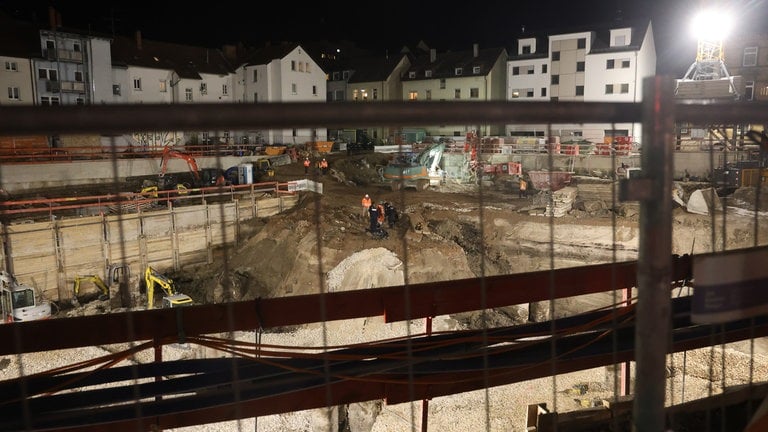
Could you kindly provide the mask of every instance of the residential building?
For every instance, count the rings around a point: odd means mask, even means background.
[[[113,67],[111,81],[111,103],[150,103],[154,104],[181,103],[225,103],[234,101],[234,71],[221,50],[142,39],[141,33],[137,31],[134,38],[120,36],[115,38],[112,44]],[[203,130],[199,131],[137,131],[133,137],[142,147],[161,147],[168,144],[207,145],[215,144],[232,145],[242,141],[242,132],[223,130]]]
[[[41,53],[38,30],[32,26],[16,22],[10,17],[0,13],[0,105],[34,105],[36,100],[31,78],[33,69],[32,57],[41,57]]]
[[[268,45],[254,50],[246,54],[245,60],[238,62],[233,83],[233,89],[236,101],[246,103],[302,102],[326,102],[326,74],[309,53],[300,44],[292,43],[290,44]],[[303,129],[294,128],[285,130],[253,131],[257,138],[269,144],[301,144],[313,140],[326,141],[327,130],[323,128]]]
[[[414,57],[411,65],[403,76],[403,99],[415,103],[421,101],[501,101],[506,99],[505,87],[506,83],[507,52],[506,48],[480,48],[478,44],[474,44],[472,50],[439,53],[434,49],[430,49],[429,54]],[[495,125],[447,125],[425,124],[424,127],[430,136],[465,136],[468,131],[475,130],[482,135],[498,135],[504,133],[503,126]]]
[[[746,102],[768,100],[768,34],[735,34],[727,38],[724,43],[724,60],[728,73],[732,76],[741,76],[744,87],[739,99]]]
[[[540,36],[526,36],[518,39],[507,64],[507,99],[511,101],[541,101],[640,102],[642,98],[642,83],[644,78],[654,75],[656,71],[656,53],[651,21],[644,21],[636,25],[624,25]],[[635,141],[641,141],[641,125],[637,123],[615,124],[532,124],[506,125],[506,135],[519,136],[545,136],[550,132],[564,141],[575,140],[586,140],[603,143],[605,137],[630,136]]]

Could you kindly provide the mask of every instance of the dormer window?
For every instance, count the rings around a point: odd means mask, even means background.
[[[416,78],[416,72],[414,71],[409,71],[408,77],[411,78]]]
[[[455,75],[457,76],[461,76],[463,73],[463,68],[462,68],[458,67],[460,68],[455,68]]]
[[[473,69],[473,74],[479,74],[480,72],[480,68],[481,70],[480,66],[474,66]]]
[[[425,77],[428,78],[432,77],[432,70],[426,70],[425,73]]]

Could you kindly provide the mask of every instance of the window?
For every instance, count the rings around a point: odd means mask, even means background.
[[[512,74],[515,75],[519,75],[520,73],[520,68],[518,66],[514,66],[513,69]]]
[[[344,100],[344,91],[342,90],[335,90],[334,95],[334,100],[339,101]]]
[[[59,97],[51,97],[43,96],[40,101],[41,105],[46,106],[55,106],[60,105],[60,101]]]
[[[15,62],[10,61],[6,61],[5,64],[5,70],[10,71],[18,71],[18,64]]]
[[[432,70],[426,70],[425,73],[425,77],[427,78],[431,78],[432,76]]]
[[[291,93],[295,95],[296,93],[297,95],[297,85],[296,83],[292,83],[291,86]]]
[[[529,54],[532,52],[532,48],[531,45],[524,45],[522,48],[521,53],[524,54]]]
[[[296,61],[295,60],[291,60],[291,69],[292,71],[296,71],[297,67],[296,65]]]
[[[546,87],[542,87],[541,89],[540,96],[542,97],[546,97],[547,95],[547,89]]]
[[[75,71],[74,76],[75,81],[78,82],[83,82],[83,72],[81,71]]]
[[[361,91],[362,99],[364,100],[368,100],[368,93],[366,89],[362,89]]]
[[[416,72],[414,71],[409,71],[408,77],[411,78],[416,78]]]
[[[202,95],[206,95],[207,93],[207,83],[203,82],[201,82],[200,85],[200,94]]]
[[[118,96],[122,95],[121,94],[121,86],[118,84],[116,84],[112,86],[113,95]]]
[[[375,87],[372,91],[373,96],[373,100],[378,100],[378,89],[376,88]]]
[[[73,51],[76,52],[81,52],[81,47],[80,43],[76,42],[73,45]]]
[[[520,97],[520,90],[518,89],[513,89],[511,93],[511,98],[515,99]]]
[[[530,74],[534,74],[535,70],[534,71],[534,66],[527,66],[526,69],[526,73],[530,75]]]
[[[228,95],[228,85],[226,84],[222,84],[222,95]]]
[[[432,96],[431,89],[427,89],[425,92],[426,96],[425,95],[427,101],[432,99]]]
[[[744,48],[742,64],[744,66],[757,66],[757,59],[758,47],[754,46],[749,47]]]
[[[583,61],[578,61],[576,65],[576,71],[580,72],[584,72],[585,68],[585,62]]]
[[[454,99],[460,99],[461,97],[461,89],[455,89],[454,92]]]
[[[359,95],[359,91],[358,89],[354,89],[353,92],[352,100],[354,101],[358,100]]]
[[[581,38],[577,39],[577,49],[585,49],[586,47],[586,38]]]
[[[473,74],[479,74],[480,72],[480,68],[481,70],[480,66],[473,66]]]
[[[255,68],[252,72],[252,82],[258,82],[258,70],[256,69]]]
[[[630,66],[630,60],[626,59],[622,59],[624,60],[621,60],[621,68],[629,68]]]
[[[342,75],[342,79],[346,81],[347,80],[348,80],[350,76],[350,72],[348,71],[343,71]]]
[[[46,53],[49,58],[54,57],[55,57],[56,51],[55,53],[56,47],[55,42],[51,40],[47,40],[46,43]]]
[[[305,71],[308,73],[312,72],[311,71],[310,64],[309,62],[305,62]]]
[[[584,96],[584,86],[582,85],[577,85],[575,91],[575,95],[578,96]]]
[[[332,80],[335,81],[341,80],[340,79],[340,73],[338,72],[333,72],[332,76]]]
[[[299,72],[304,72],[304,62],[299,62],[298,64],[298,68]]]
[[[550,101],[553,102],[557,102],[559,101],[559,97],[554,96],[550,98]]]
[[[560,59],[560,51],[553,51],[552,54],[552,61],[559,61]]]
[[[443,79],[440,79],[440,89],[445,89],[446,87],[446,81],[443,77]]]
[[[318,86],[314,85],[312,87],[312,93],[313,95],[317,95],[317,87]]]
[[[559,84],[559,75],[552,75],[551,80],[551,84],[555,85]]]
[[[744,95],[744,99],[749,101],[754,100],[754,81],[746,81],[745,84]]]
[[[614,92],[614,88],[613,84],[606,84],[605,87],[605,94],[613,94]]]
[[[479,88],[470,88],[470,97],[471,99],[475,99],[479,98]]]
[[[624,35],[617,35],[615,38],[614,42],[614,46],[623,46],[627,45],[626,40],[626,36]]]
[[[254,91],[253,98],[254,103],[257,103],[259,98],[258,99],[258,94],[259,93],[255,92]]]
[[[80,97],[77,97],[75,101],[76,105],[84,105],[85,103],[85,102],[84,98]]]
[[[463,68],[462,68],[458,67],[460,68],[455,68],[455,75],[457,76],[461,76],[463,73]]]
[[[141,79],[139,78],[134,78],[133,81],[133,89],[139,91],[143,90],[142,89],[141,83]]]
[[[629,91],[629,84],[627,83],[623,83],[625,84],[621,84],[620,91],[623,94],[627,94]]]
[[[606,69],[614,69],[615,65],[615,60],[613,59],[609,59],[607,60],[606,61]]]
[[[418,100],[418,92],[416,91],[409,91],[408,98],[409,100],[413,101]]]
[[[547,64],[543,64],[541,69],[541,73],[546,74],[548,71],[548,67],[547,67],[548,65]]]
[[[38,77],[42,79],[47,79],[53,81],[57,81],[58,79],[58,74],[56,70],[54,69],[47,69],[41,68],[38,72]]]
[[[11,100],[20,100],[20,91],[19,87],[8,87],[8,98]]]
[[[298,130],[294,128],[293,130],[292,128],[292,137],[297,137],[298,135]]]
[[[189,102],[193,101],[193,89],[191,88],[186,88],[185,91],[185,101]]]

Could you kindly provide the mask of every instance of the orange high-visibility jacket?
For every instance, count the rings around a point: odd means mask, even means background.
[[[370,208],[372,202],[370,197],[363,197],[362,200],[362,205],[366,208]]]

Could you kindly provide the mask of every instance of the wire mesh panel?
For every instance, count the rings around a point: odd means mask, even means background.
[[[143,180],[157,179],[163,152],[127,155],[107,145],[107,160],[40,160],[0,166],[0,180],[11,196],[2,203],[4,268],[54,306],[53,318],[0,325],[6,366],[2,371],[2,430],[102,430],[106,428],[188,430],[582,430],[745,429],[765,393],[761,342],[766,330],[762,308],[718,320],[693,320],[698,268],[736,250],[759,257],[768,239],[762,228],[763,137],[753,125],[767,121],[751,109],[675,104],[668,79],[648,79],[643,104],[541,102],[531,103],[431,103],[319,104],[39,107],[0,109],[0,130],[5,134],[128,134],[138,130],[212,130],[377,127],[392,137],[374,148],[301,145],[284,146],[271,169],[246,182],[258,160],[273,156],[255,150],[212,144],[196,153],[184,148],[199,169],[214,168],[225,180],[218,184],[148,189]],[[732,148],[718,149],[706,133],[699,144],[684,143],[682,130],[706,130],[715,121],[747,126],[724,130]],[[49,171],[73,194],[26,198],[24,188]],[[760,287],[760,273],[736,273],[705,286],[724,289]],[[106,300],[98,286],[72,284],[86,273],[100,275],[109,287]],[[163,309],[159,299],[192,296],[193,306]],[[729,160],[742,162],[736,183]],[[152,289],[158,305],[148,305],[147,291]],[[525,124],[547,125],[528,134]],[[166,277],[147,277],[149,266]],[[441,134],[418,135],[423,127]]]

